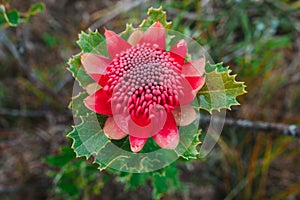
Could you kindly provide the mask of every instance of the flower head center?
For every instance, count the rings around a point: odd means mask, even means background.
[[[157,105],[161,105],[168,112],[169,112],[179,105],[178,94],[181,90],[181,80],[182,78],[180,74],[182,66],[176,62],[171,53],[157,48],[157,45],[143,44],[141,45],[137,45],[117,55],[107,69],[108,82],[104,89],[112,94],[112,103],[115,113],[122,113],[129,112],[132,118],[144,117],[145,119],[149,119],[152,108]]]

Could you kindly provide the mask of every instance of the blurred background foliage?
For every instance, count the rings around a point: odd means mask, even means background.
[[[0,199],[150,199],[154,198],[173,199],[285,199],[293,200],[300,198],[300,157],[299,140],[270,132],[245,131],[234,127],[225,127],[216,147],[204,161],[188,163],[179,162],[177,168],[171,165],[166,173],[177,174],[181,182],[176,179],[165,180],[160,172],[151,175],[125,174],[110,171],[99,172],[91,160],[76,159],[65,134],[73,125],[71,112],[67,108],[72,92],[73,80],[66,70],[66,62],[70,56],[79,52],[76,42],[79,31],[98,28],[103,34],[103,25],[118,32],[124,31],[126,23],[139,24],[141,19],[145,18],[148,7],[162,5],[167,12],[168,19],[173,21],[172,28],[196,39],[209,53],[215,62],[223,62],[238,74],[238,79],[246,82],[248,94],[238,98],[242,106],[233,108],[227,115],[234,118],[300,125],[300,1],[286,0],[228,0],[224,1],[210,0],[195,1],[191,0],[181,1],[169,0],[165,1],[129,0],[118,1],[66,0],[44,0],[43,4],[33,0],[1,0],[0,15],[0,175]],[[161,188],[159,192],[152,188]]]

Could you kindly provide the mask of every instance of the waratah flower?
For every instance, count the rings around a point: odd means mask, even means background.
[[[127,42],[112,31],[105,29],[106,44],[110,58],[91,53],[85,53],[81,55],[81,61],[85,71],[102,87],[84,100],[85,105],[94,112],[108,116],[103,129],[105,135],[109,138],[115,140],[121,139],[128,135],[132,152],[139,152],[143,147],[149,137],[153,137],[154,141],[162,148],[171,149],[175,149],[179,142],[179,137],[178,126],[185,126],[193,122],[196,117],[196,113],[194,109],[190,104],[193,100],[197,92],[204,84],[204,71],[205,61],[203,57],[189,62],[184,62],[187,55],[187,44],[185,40],[179,40],[168,52],[166,49],[166,31],[161,23],[157,21],[144,32],[138,29],[133,32]]]

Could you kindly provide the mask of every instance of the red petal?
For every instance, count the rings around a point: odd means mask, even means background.
[[[138,27],[130,36],[128,39],[128,43],[132,45],[133,46],[135,45],[139,42],[143,35],[143,33]]]
[[[107,115],[111,115],[112,113],[111,107],[111,103],[109,102],[110,98],[110,94],[109,96],[103,89],[99,89],[101,90],[96,91],[93,95],[89,96],[84,100],[84,105],[85,103],[86,107],[95,112],[101,114]]]
[[[154,23],[153,23],[147,30],[144,34],[139,43],[139,44],[148,43],[153,44],[157,44],[159,48],[165,50],[166,40],[165,42],[166,36],[165,29],[163,25],[158,21]]]
[[[202,88],[205,82],[205,78],[203,77],[185,77],[186,79],[190,84],[194,91],[197,91]]]
[[[142,138],[147,138],[156,134],[163,128],[167,118],[167,113],[164,107],[160,105],[155,105],[150,111],[150,116],[146,118],[141,115],[137,117],[131,118],[133,117],[130,117],[128,125],[129,130],[129,134],[132,136]]]
[[[130,117],[129,115],[119,114],[113,112],[113,115],[112,113],[115,122],[122,131],[123,132],[127,134],[129,133],[128,126],[129,121]]]
[[[107,67],[110,63],[111,62],[109,59],[96,54],[90,53],[86,53],[81,55],[81,62],[86,72],[98,83],[101,77],[105,72]]]
[[[195,110],[191,105],[187,104],[188,105],[180,106],[176,107],[176,109],[172,111],[174,118],[176,122],[177,126],[186,126],[190,124],[196,119],[197,115]]]
[[[139,113],[136,117],[135,114],[136,113],[131,113],[131,118],[133,122],[134,123],[138,125],[139,126],[144,126],[149,125],[150,121],[149,117],[145,116],[143,116],[143,113]]]
[[[107,46],[110,57],[112,59],[119,53],[126,50],[127,49],[131,48],[131,45],[126,41],[116,34],[115,32],[105,29],[105,33],[104,34],[106,38]]]
[[[190,62],[184,64],[182,71],[182,75],[183,73],[186,79],[190,84],[193,89],[194,90],[196,91],[200,89],[204,85],[205,81],[204,72],[205,74],[205,59],[203,58],[198,58],[200,59],[190,61]]]
[[[113,117],[109,117],[106,121],[103,129],[104,133],[107,137],[111,139],[118,140],[124,138],[127,134],[121,130],[117,124],[115,122]]]
[[[147,124],[149,125],[142,126],[138,124],[131,118],[129,120],[128,127],[129,131],[129,135],[135,137],[146,139],[151,136],[152,132],[152,124],[150,123]]]
[[[101,85],[103,87],[106,85],[108,80],[109,80],[109,76],[107,74],[103,74],[105,75],[102,75],[98,83],[100,84],[98,85]]]
[[[184,105],[190,103],[195,97],[195,91],[194,93],[193,89],[190,84],[186,78],[181,77],[180,82],[181,82],[182,90],[181,89],[182,93],[180,91],[178,95],[180,105]]]
[[[152,131],[152,136],[156,134],[163,129],[164,126],[166,122],[168,115],[166,109],[162,106],[158,104],[154,106],[153,106],[150,112],[149,118],[151,119],[151,123],[153,128]]]
[[[132,152],[138,152],[142,149],[145,144],[147,140],[147,138],[141,138],[135,137],[130,135],[129,137],[130,145]]]
[[[178,130],[176,126],[176,123],[172,114],[170,113],[169,112],[167,119],[167,120],[162,130],[157,134],[153,136],[153,138],[158,145],[162,148],[169,149],[175,149],[177,146],[179,142],[179,135]]]
[[[177,62],[182,65],[184,62],[187,52],[187,44],[185,40],[183,39],[179,41],[171,48],[170,52],[172,53],[172,57],[174,57]]]
[[[193,77],[198,76],[203,76],[203,75],[205,71],[205,58],[203,57],[200,58],[195,60],[193,60],[184,64],[182,72],[185,76]]]

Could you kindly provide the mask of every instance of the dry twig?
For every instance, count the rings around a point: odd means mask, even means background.
[[[225,123],[224,125],[230,127],[240,128],[248,130],[252,130],[256,132],[259,131],[269,132],[273,132],[279,134],[289,136],[300,139],[300,127],[294,124],[290,125],[285,124],[281,123],[264,122],[260,121],[256,121],[244,120],[240,119],[226,118]],[[201,124],[206,124],[210,123],[211,119],[211,117],[206,115],[201,115],[200,120]],[[215,118],[213,119],[217,121],[215,122],[221,121],[221,119]]]
[[[289,136],[300,139],[300,127],[294,124],[290,125],[285,124],[281,123],[277,123],[257,121],[253,121],[240,119],[226,118],[225,123],[224,125],[230,127],[240,128],[257,132],[257,131],[272,132],[283,135]],[[45,111],[47,110],[41,111],[24,110],[6,109],[0,109],[0,115],[4,115],[24,117],[46,117],[52,114],[53,116],[57,116],[58,118],[57,114],[53,115],[51,111]],[[209,124],[211,120],[211,116],[205,115],[201,115],[200,120],[200,122],[201,126]],[[214,117],[213,119],[215,123],[221,122],[221,118]],[[65,117],[70,117],[69,112],[67,113],[69,114],[65,114]]]

